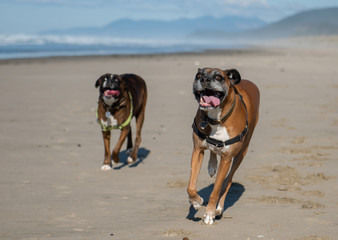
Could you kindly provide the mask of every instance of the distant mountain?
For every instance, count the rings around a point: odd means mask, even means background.
[[[247,30],[230,34],[224,31],[212,31],[210,29],[196,32],[190,35],[190,37],[198,37],[206,39],[230,39],[244,42],[248,40],[252,41],[253,40],[266,39],[283,38],[301,36],[335,35],[338,35],[338,7],[333,8],[318,9],[301,12],[273,23],[256,28]]]
[[[82,35],[100,35],[120,37],[131,37],[154,38],[170,38],[185,37],[194,33],[208,30],[209,31],[229,33],[238,32],[255,28],[265,25],[266,23],[258,18],[250,18],[234,16],[225,16],[220,18],[216,18],[209,16],[205,16],[194,19],[180,19],[171,21],[149,20],[139,20],[123,19],[112,22],[102,27],[78,28],[74,28],[66,30],[54,30],[42,32],[44,34],[59,34]]]
[[[300,36],[307,36],[330,35],[334,35],[338,34],[338,7],[333,8],[318,9],[301,12],[281,20],[259,28],[257,29],[246,31],[240,34],[240,36],[246,36],[260,38],[280,38]]]

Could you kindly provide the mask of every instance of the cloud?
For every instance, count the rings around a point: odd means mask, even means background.
[[[18,4],[38,5],[43,6],[52,6],[71,7],[84,7],[99,6],[103,3],[106,2],[108,3],[110,1],[104,0],[15,0],[13,1],[7,0],[7,2],[14,2]]]
[[[260,6],[267,6],[268,4],[269,3],[265,0],[221,0],[219,1],[220,5],[227,5],[243,7]]]
[[[36,4],[34,3],[43,4],[51,4],[49,3],[56,4],[62,4],[66,2],[63,0],[14,0],[14,2],[19,3],[32,3]]]
[[[146,1],[142,0],[13,0],[4,0],[10,2],[30,4],[52,5],[75,6],[93,6],[116,5],[123,5],[131,7],[135,6],[139,6],[145,8],[152,6],[161,7],[169,7],[171,8],[176,6],[177,8],[193,6],[212,6],[214,7],[227,5],[236,6],[246,7],[256,5],[266,5],[268,1],[264,0],[210,0],[206,1],[198,0],[172,0],[168,1],[156,0],[150,0]]]
[[[216,17],[220,17],[226,15],[238,15],[250,17],[258,17],[267,20],[276,20],[299,11],[308,9],[314,6],[324,5],[337,0],[325,0],[321,1],[307,0],[286,0],[282,1],[278,0],[145,0],[57,0],[1,0],[9,4],[25,4],[25,6],[32,6],[41,8],[48,7],[57,7],[60,9],[75,10],[77,13],[80,8],[84,11],[90,11],[96,15],[102,14],[98,17],[102,19],[104,14],[108,14],[111,20],[123,18],[140,19],[154,19],[171,20],[179,18],[194,18],[207,15]]]

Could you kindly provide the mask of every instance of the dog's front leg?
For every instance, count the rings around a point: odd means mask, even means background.
[[[223,185],[224,180],[225,181],[232,164],[231,157],[221,157],[220,163],[218,169],[215,181],[213,190],[209,198],[209,200],[208,204],[206,208],[206,212],[204,216],[204,223],[210,225],[214,223],[216,212],[216,205],[220,197],[220,193]]]
[[[118,163],[119,161],[119,155],[118,157],[121,148],[125,140],[128,135],[130,130],[130,126],[126,126],[128,127],[124,127],[121,131],[119,139],[114,149],[113,150],[112,154],[112,158],[115,163]]]
[[[204,150],[194,147],[191,160],[191,167],[189,184],[188,185],[187,190],[189,197],[189,201],[192,206],[197,210],[202,206],[203,202],[203,198],[198,195],[197,190],[197,181],[200,170],[203,162],[204,154]]]
[[[109,131],[102,131],[102,133],[104,144],[104,161],[102,166],[101,169],[102,170],[104,171],[112,169],[111,168],[111,163],[110,146],[111,132]]]

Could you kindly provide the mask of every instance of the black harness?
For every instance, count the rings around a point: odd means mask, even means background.
[[[248,117],[247,108],[242,96],[242,95],[238,93],[237,89],[234,86],[233,88],[235,92],[235,98],[234,103],[236,102],[236,95],[238,95],[245,109],[246,113],[246,125],[244,129],[240,134],[235,137],[223,142],[215,139],[211,138],[200,131],[199,130],[196,123],[196,117],[193,122],[192,127],[194,132],[200,139],[205,140],[206,140],[206,142],[219,148],[222,147],[226,146],[242,141],[245,136],[246,136],[248,129]],[[211,119],[205,114],[203,115],[205,116],[205,120],[208,124],[215,125],[219,124],[227,119],[231,114],[234,108],[234,104],[233,104],[231,108],[227,114],[220,120],[215,120]]]

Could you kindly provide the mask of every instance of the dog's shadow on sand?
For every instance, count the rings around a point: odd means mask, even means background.
[[[127,161],[129,155],[128,155],[126,150],[120,152],[119,155],[120,162],[119,165],[113,168],[115,170],[119,170],[127,166],[131,168],[132,168],[136,167],[146,159],[150,152],[151,151],[145,148],[139,148],[137,156],[137,160],[134,163],[130,164]]]
[[[231,207],[239,200],[243,193],[244,193],[245,189],[243,185],[239,183],[232,183],[232,184],[226,197],[224,205],[224,211]],[[197,193],[204,199],[203,207],[204,205],[205,207],[208,203],[209,197],[213,189],[214,185],[215,184],[210,184],[209,186],[202,189]],[[197,210],[194,209],[192,205],[191,207],[190,205],[189,212],[186,218],[193,221],[197,222],[203,220],[199,217],[196,217]],[[218,219],[218,220],[222,218],[223,212],[222,215],[215,218]]]

